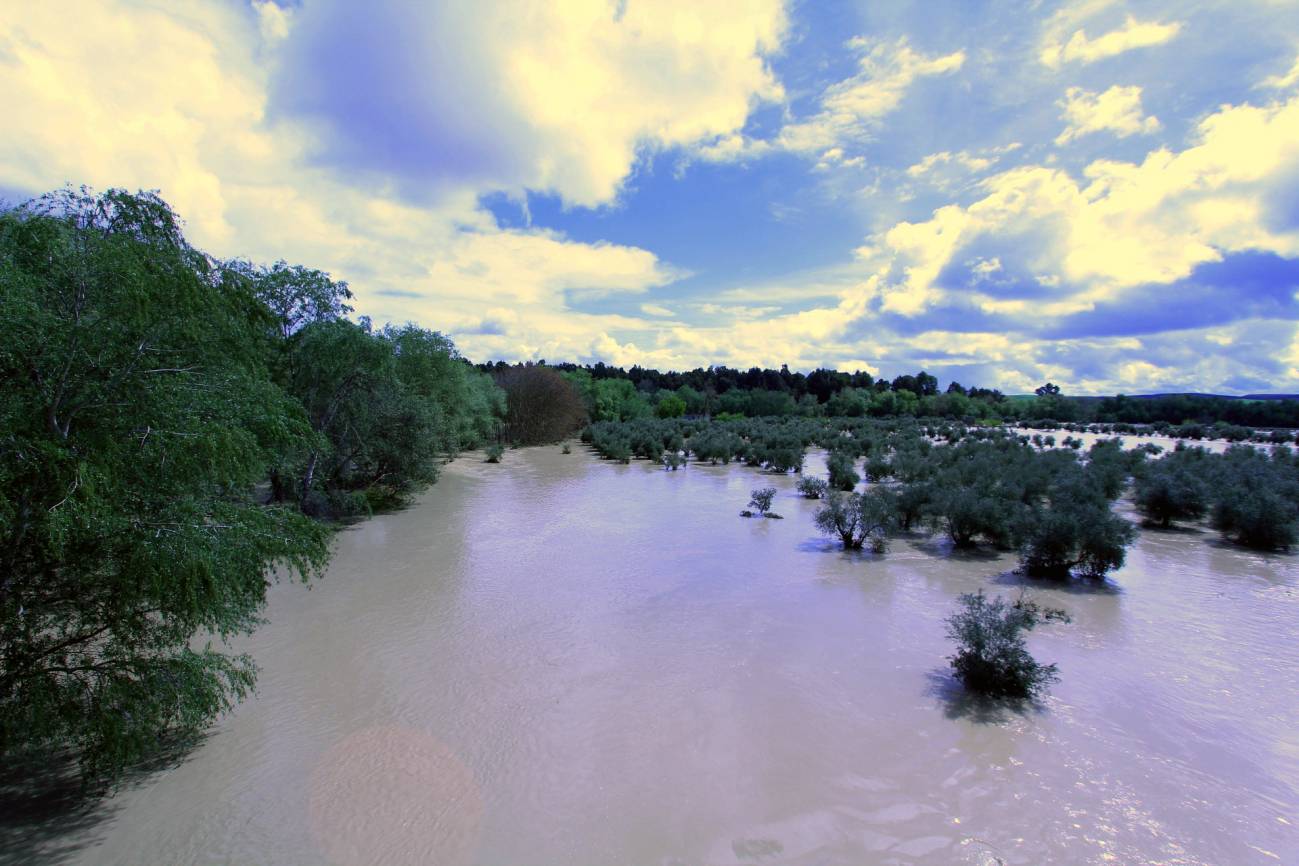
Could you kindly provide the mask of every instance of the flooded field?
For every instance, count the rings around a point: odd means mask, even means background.
[[[1072,614],[1073,624],[1044,626],[1029,638],[1037,658],[1058,663],[1062,679],[1039,707],[1000,713],[967,701],[948,676],[943,621],[963,591],[1020,592],[1012,556],[952,555],[938,539],[901,537],[886,556],[841,553],[812,529],[816,503],[796,498],[796,476],[761,475],[752,469],[693,465],[676,473],[546,448],[509,452],[499,467],[461,458],[417,505],[342,532],[330,574],[313,586],[274,586],[266,626],[242,645],[262,666],[258,696],[238,708],[181,764],[143,778],[79,819],[16,835],[0,862],[94,864],[352,864],[721,866],[725,864],[1283,864],[1299,862],[1299,558],[1223,547],[1212,532],[1142,532],[1124,567],[1105,584],[1047,584],[1039,594]],[[781,521],[740,519],[750,488],[775,485]]]

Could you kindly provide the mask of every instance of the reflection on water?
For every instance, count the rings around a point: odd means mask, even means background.
[[[1248,553],[1219,545],[1212,533],[1145,532],[1110,584],[1033,583],[1047,603],[1068,609],[1074,622],[1033,632],[1034,653],[1059,665],[1062,678],[1043,703],[1014,710],[972,702],[946,677],[944,623],[957,595],[980,587],[1016,594],[1024,584],[1008,556],[954,556],[940,543],[917,535],[896,540],[888,555],[845,554],[818,539],[810,523],[816,504],[796,497],[793,477],[762,476],[746,468],[695,466],[672,474],[640,464],[622,467],[553,448],[508,453],[502,466],[459,460],[420,504],[345,531],[328,577],[308,590],[296,584],[273,587],[268,624],[244,646],[263,666],[258,696],[226,718],[188,760],[127,787],[96,811],[52,832],[5,833],[13,862],[109,864],[652,864],[1208,864],[1299,863],[1299,558]],[[758,483],[777,487],[780,522],[736,517]]]

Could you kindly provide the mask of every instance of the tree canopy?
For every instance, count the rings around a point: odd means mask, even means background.
[[[495,435],[505,408],[501,392],[441,335],[412,326],[376,329],[347,320],[351,290],[322,272],[281,262],[269,267],[216,260],[189,246],[174,212],[154,193],[66,191],[47,195],[0,214],[0,689],[0,755],[26,748],[72,748],[88,772],[114,774],[175,738],[192,736],[251,689],[256,671],[251,659],[229,652],[224,640],[257,626],[269,579],[318,576],[328,561],[330,528],[307,514],[351,513],[394,502],[436,477],[438,461]]]

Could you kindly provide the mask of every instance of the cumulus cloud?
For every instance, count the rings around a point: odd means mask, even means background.
[[[766,60],[780,46],[786,26],[781,0],[742,0],[738,3],[702,4],[683,0],[614,4],[601,0],[554,3],[543,0],[517,0],[488,4],[463,1],[420,6],[392,0],[361,4],[316,0],[295,9],[290,31],[279,50],[274,79],[273,116],[305,122],[313,131],[316,157],[346,170],[367,172],[422,191],[469,182],[481,187],[554,192],[571,204],[594,206],[612,201],[643,151],[713,139],[741,129],[756,102],[781,99],[782,91]]]
[[[1299,97],[1287,102],[1265,106],[1226,106],[1200,122],[1197,143],[1181,151],[1155,150],[1139,163],[1102,160],[1087,165],[1082,182],[1060,169],[1043,166],[1022,166],[986,179],[981,186],[986,195],[969,205],[940,207],[926,222],[902,222],[884,234],[884,245],[905,277],[886,287],[885,308],[916,312],[953,287],[938,285],[936,278],[955,256],[994,238],[1004,247],[1018,248],[1022,273],[1031,276],[1043,290],[1059,284],[1076,287],[1057,311],[1046,305],[1045,312],[1063,312],[1068,305],[1086,305],[1127,287],[1180,280],[1202,263],[1219,260],[1225,252],[1260,250],[1287,257],[1299,256],[1299,236],[1293,227],[1275,226],[1262,205],[1271,181],[1294,177],[1299,164]]]
[[[1156,117],[1144,114],[1141,102],[1142,89],[1138,86],[1122,86],[1114,85],[1102,93],[1090,92],[1078,87],[1070,87],[1060,105],[1064,109],[1061,118],[1067,121],[1066,129],[1054,140],[1057,145],[1063,145],[1081,136],[1097,132],[1108,131],[1121,138],[1137,134],[1148,134],[1159,130],[1161,125]]]
[[[1177,22],[1140,21],[1129,15],[1122,26],[1094,38],[1089,38],[1084,29],[1075,30],[1067,41],[1062,41],[1058,26],[1049,33],[1039,55],[1041,62],[1049,67],[1056,68],[1066,63],[1074,62],[1088,64],[1135,49],[1160,45],[1173,39],[1181,31],[1181,24]]]

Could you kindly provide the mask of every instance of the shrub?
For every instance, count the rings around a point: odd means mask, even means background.
[[[956,676],[969,691],[993,697],[1026,698],[1036,697],[1059,678],[1056,665],[1038,663],[1028,651],[1023,635],[1041,623],[1048,621],[1070,621],[1064,610],[1041,607],[1023,596],[1010,605],[1000,596],[988,600],[981,589],[975,593],[960,595],[960,608],[947,619],[947,636],[957,643],[957,653],[948,659]]]
[[[491,463],[499,463],[504,452],[504,448],[502,444],[498,443],[491,443],[485,448],[486,462]]]

